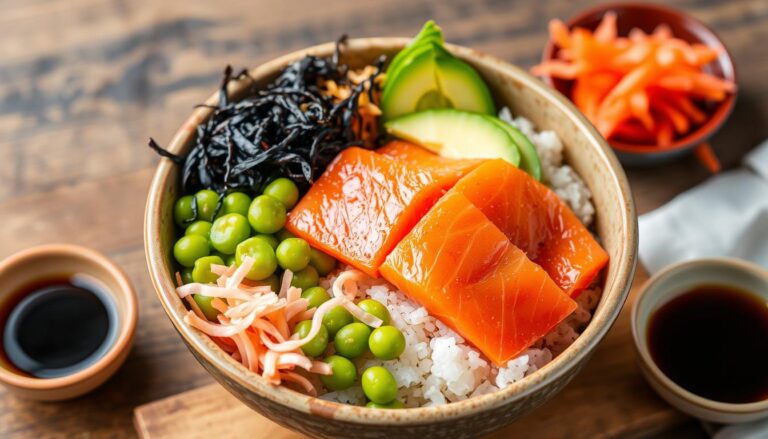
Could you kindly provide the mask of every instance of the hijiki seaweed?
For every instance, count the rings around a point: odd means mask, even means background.
[[[196,143],[185,158],[169,152],[150,139],[149,146],[158,153],[182,166],[182,185],[184,193],[192,193],[200,189],[212,189],[221,194],[235,190],[255,191],[276,177],[282,176],[290,178],[303,190],[307,189],[341,150],[351,146],[374,147],[361,141],[358,103],[361,93],[369,93],[369,101],[374,102],[373,95],[377,88],[376,78],[381,72],[385,57],[378,58],[373,73],[360,83],[352,83],[348,76],[348,67],[339,61],[345,37],[338,40],[334,56],[323,58],[310,55],[287,66],[275,80],[264,89],[252,91],[252,96],[237,102],[230,102],[226,87],[232,79],[249,78],[246,70],[233,77],[231,67],[226,67],[219,95],[219,102],[208,121],[198,125]],[[321,92],[321,83],[333,80],[336,84],[349,86],[350,94],[341,101]]]

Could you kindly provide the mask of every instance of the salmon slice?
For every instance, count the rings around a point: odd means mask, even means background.
[[[426,308],[429,313],[443,321],[472,343],[495,364],[502,365],[519,354],[550,331],[561,321],[576,309],[576,303],[559,288],[542,268],[528,259],[523,251],[518,248],[476,207],[460,193],[451,192],[442,198],[395,248],[380,268],[382,276]]]
[[[295,235],[304,239],[313,246],[362,271],[371,276],[377,277],[379,267],[387,255],[439,198],[444,194],[450,179],[446,177],[436,180],[429,174],[413,168],[380,154],[360,148],[348,148],[339,154],[313,186],[290,213],[285,227]],[[462,174],[455,174],[452,178],[451,187]]]
[[[456,182],[456,177],[465,175],[486,160],[482,159],[455,159],[443,157],[432,152],[416,144],[401,140],[393,140],[377,150],[377,152],[405,164],[428,173],[436,180],[443,180],[447,187],[452,187]]]
[[[551,190],[522,171],[502,160],[490,160],[477,167],[458,182],[451,191],[463,194],[489,218],[514,244],[525,252],[530,259],[540,265],[563,291],[574,297],[590,285],[608,261],[608,255],[591,234],[564,202]]]

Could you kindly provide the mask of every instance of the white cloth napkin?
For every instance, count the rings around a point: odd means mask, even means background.
[[[768,139],[745,157],[742,168],[717,175],[701,185],[681,194],[665,205],[639,218],[640,239],[639,246],[639,258],[651,275],[670,264],[686,260],[706,257],[729,256],[748,260],[768,268]],[[705,424],[715,439],[749,439],[768,438],[768,419],[748,424],[731,425],[718,429],[714,426]]]
[[[704,257],[729,256],[748,260],[768,268],[768,141],[765,141],[746,156],[742,168],[717,175],[704,183],[678,196],[665,205],[639,218],[640,243],[639,256],[646,269],[652,274],[672,263]]]

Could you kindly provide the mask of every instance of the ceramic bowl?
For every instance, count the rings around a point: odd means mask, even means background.
[[[699,285],[716,284],[731,286],[758,294],[768,303],[768,271],[756,265],[735,259],[725,258],[695,260],[674,265],[658,273],[646,282],[633,306],[631,320],[633,336],[643,375],[660,396],[676,408],[692,416],[717,423],[731,423],[746,422],[768,417],[768,400],[752,403],[738,404],[718,402],[701,397],[686,390],[668,378],[659,368],[653,360],[648,347],[647,338],[648,323],[654,312],[666,303],[681,294]]]
[[[701,43],[718,49],[720,54],[716,60],[708,65],[706,69],[709,73],[736,83],[736,75],[733,60],[719,37],[706,25],[692,16],[678,10],[651,3],[608,3],[582,12],[566,21],[566,25],[570,28],[579,27],[594,30],[607,12],[612,11],[617,14],[617,24],[619,35],[627,35],[631,29],[638,28],[650,34],[659,24],[667,24],[675,36],[691,43]],[[698,146],[708,141],[729,117],[735,105],[736,94],[729,94],[725,100],[711,105],[705,109],[708,115],[707,121],[684,136],[676,138],[671,145],[663,147],[653,145],[632,143],[616,140],[610,142],[620,160],[626,165],[639,166],[655,165],[669,161],[688,153]],[[572,81],[544,77],[546,82],[568,97],[571,93]],[[559,50],[552,41],[548,41],[543,53],[543,61],[555,58]]]
[[[635,268],[637,241],[636,213],[626,177],[609,146],[568,100],[522,70],[492,57],[466,48],[448,45],[449,50],[475,67],[490,87],[499,105],[508,105],[514,113],[530,118],[540,129],[554,129],[566,143],[566,159],[580,174],[592,190],[597,211],[597,231],[612,260],[605,274],[605,290],[592,322],[572,346],[545,367],[525,379],[498,392],[439,407],[398,410],[376,410],[331,402],[309,397],[284,387],[272,386],[221,351],[208,337],[185,324],[183,318],[187,311],[175,292],[171,250],[175,234],[172,213],[174,203],[179,194],[179,169],[166,159],[161,159],[149,192],[145,219],[145,245],[150,274],[161,303],[180,335],[198,360],[221,384],[247,405],[275,422],[313,437],[400,438],[446,437],[470,437],[500,428],[551,398],[579,371],[616,318],[626,298]],[[403,38],[372,38],[348,41],[342,60],[355,68],[373,62],[380,54],[393,55],[409,41]],[[263,86],[288,64],[310,54],[329,57],[334,51],[334,44],[325,44],[289,54],[249,71],[259,86]],[[183,125],[169,145],[170,151],[183,154],[193,145],[196,125],[211,115],[211,110],[199,107]],[[248,84],[244,82],[231,83],[230,90],[235,98],[241,98]],[[215,105],[217,98],[215,93],[208,102]]]
[[[51,244],[32,248],[15,254],[0,262],[0,285],[4,285],[0,293],[0,304],[5,303],[15,291],[38,280],[59,276],[63,274],[82,274],[92,277],[105,287],[104,291],[109,294],[115,306],[117,322],[113,342],[98,360],[86,368],[67,376],[47,379],[36,378],[15,373],[0,355],[0,382],[16,395],[29,399],[50,401],[70,399],[85,394],[102,384],[116,372],[126,359],[132,345],[137,319],[138,306],[134,289],[129,279],[117,265],[105,256],[93,250],[79,246],[63,244]]]

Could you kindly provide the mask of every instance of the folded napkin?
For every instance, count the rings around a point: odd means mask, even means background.
[[[729,256],[748,260],[768,268],[768,141],[765,141],[746,156],[742,168],[717,175],[706,182],[678,196],[665,205],[639,218],[639,257],[646,269],[652,274],[672,263],[704,257]]]
[[[768,269],[768,139],[745,157],[742,168],[717,175],[704,183],[678,196],[665,205],[639,218],[639,258],[651,275],[672,263],[698,258],[728,256],[749,260]],[[731,425],[721,428],[707,423],[703,423],[714,439],[749,439],[768,438],[768,419],[752,423]]]

